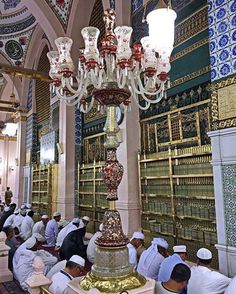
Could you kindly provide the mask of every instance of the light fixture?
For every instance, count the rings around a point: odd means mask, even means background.
[[[141,39],[141,44],[134,44],[132,50],[130,47],[130,40],[132,32],[132,27],[126,26],[119,26],[114,29],[115,21],[115,11],[111,9],[107,9],[104,15],[104,19],[106,27],[106,33],[105,37],[101,39],[101,45],[98,50],[97,44],[100,31],[95,27],[84,27],[81,32],[85,43],[85,49],[80,49],[77,75],[73,77],[74,65],[70,53],[73,40],[67,37],[60,37],[54,41],[59,51],[51,51],[47,54],[51,66],[49,74],[53,81],[51,89],[58,97],[68,105],[72,105],[78,104],[82,112],[87,113],[92,109],[95,98],[99,103],[98,109],[105,108],[106,104],[101,96],[101,89],[110,87],[113,88],[112,94],[116,91],[120,93],[118,101],[113,101],[114,105],[120,105],[123,111],[130,108],[130,96],[142,110],[148,109],[150,105],[159,102],[165,94],[165,90],[169,85],[168,73],[170,69],[169,57],[173,49],[174,37],[174,21],[176,17],[176,13],[161,0],[158,8],[147,15],[147,19],[149,26],[149,35]],[[92,95],[88,95],[88,88],[94,87]]]
[[[123,166],[118,162],[116,151],[120,143],[119,130],[116,113],[117,106],[125,111],[130,108],[130,97],[132,97],[141,110],[146,110],[152,104],[159,102],[164,95],[169,83],[168,73],[170,69],[170,63],[169,59],[173,46],[174,19],[176,15],[168,6],[157,9],[158,17],[162,17],[162,22],[157,29],[165,31],[164,36],[161,32],[157,38],[154,32],[155,20],[152,13],[147,17],[149,23],[150,35],[141,39],[141,44],[134,44],[132,51],[129,44],[133,28],[126,26],[115,27],[115,10],[107,9],[104,14],[106,32],[105,36],[101,41],[101,46],[98,50],[97,43],[100,31],[95,27],[84,27],[81,32],[85,43],[85,49],[80,51],[77,76],[73,76],[74,67],[70,52],[73,40],[64,36],[55,40],[58,51],[47,52],[51,67],[49,75],[53,79],[51,90],[65,103],[72,106],[77,104],[82,112],[87,113],[92,109],[95,99],[98,103],[98,110],[106,110],[107,115],[104,130],[106,134],[106,140],[104,144],[107,152],[106,163],[102,170],[103,181],[107,188],[107,199],[111,204],[111,208],[104,213],[102,236],[96,239],[95,261],[91,271],[79,282],[78,286],[85,290],[96,288],[103,293],[121,292],[141,287],[146,283],[146,279],[137,273],[130,264],[127,247],[128,237],[123,233],[120,215],[118,211],[114,209],[115,202],[118,198],[117,190],[123,176]],[[165,34],[170,33],[170,37]]]
[[[16,123],[8,122],[4,125],[6,126],[2,129],[2,134],[11,137],[16,135],[17,128],[17,124]]]

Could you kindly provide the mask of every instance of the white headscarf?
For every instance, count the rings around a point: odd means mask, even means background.
[[[143,261],[143,263],[144,267],[149,265],[152,259],[153,259],[153,255],[156,255],[158,253],[157,246],[158,246],[162,247],[166,249],[168,248],[168,244],[167,241],[161,238],[153,238],[152,244],[149,247],[146,252],[146,257]]]

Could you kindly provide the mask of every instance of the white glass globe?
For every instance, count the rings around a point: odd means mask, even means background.
[[[3,135],[14,136],[16,135],[17,128],[17,124],[15,123],[6,123],[6,125],[4,129],[3,128],[2,133]]]
[[[174,10],[173,10],[169,8],[160,8],[155,10],[154,10],[147,15],[147,21],[149,25],[149,35],[150,37],[156,52],[157,52],[161,55],[169,58],[173,49],[174,42],[175,20],[177,16],[177,15]]]

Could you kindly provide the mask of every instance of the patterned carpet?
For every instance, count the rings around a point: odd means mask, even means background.
[[[20,294],[27,293],[25,294],[29,293],[27,291],[23,291],[20,287],[18,283],[14,280],[13,281],[4,283],[0,283],[0,294]]]

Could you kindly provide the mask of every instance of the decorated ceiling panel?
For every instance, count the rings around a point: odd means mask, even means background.
[[[72,4],[73,0],[45,0],[52,9],[62,24],[65,30],[66,30],[68,23],[69,18]]]
[[[0,12],[1,10],[0,19],[0,54],[4,56],[11,64],[16,65],[22,65],[24,62],[31,36],[35,27],[37,23],[35,18],[27,9],[21,2],[21,0],[0,0]]]

